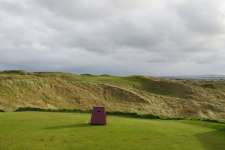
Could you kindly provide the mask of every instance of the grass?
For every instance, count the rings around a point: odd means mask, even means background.
[[[136,75],[130,76],[95,75],[87,74],[78,74],[54,72],[29,72],[18,70],[11,70],[0,72],[0,110],[6,111],[14,111],[21,107],[33,107],[43,109],[49,109],[62,110],[64,109],[89,111],[94,106],[103,106],[110,112],[123,112],[143,114],[150,114],[156,116],[164,116],[167,118],[195,118],[215,120],[225,120],[225,81],[186,81],[180,80],[178,81],[153,77],[141,76]]]
[[[5,112],[0,114],[0,150],[75,150],[79,149],[92,150],[109,150],[113,149],[122,150],[144,150],[148,149],[157,150],[206,150],[220,150],[225,149],[225,125],[223,124],[199,121],[183,120],[157,120],[141,119],[113,116],[108,116],[108,124],[105,126],[90,126],[88,122],[90,118],[90,114],[53,112]]]

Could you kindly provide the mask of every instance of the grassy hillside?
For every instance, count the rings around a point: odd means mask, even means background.
[[[84,74],[82,75],[66,73],[44,73],[40,72],[34,73],[27,73],[23,71],[10,71],[6,72],[0,72],[0,110],[9,111],[14,111],[19,108],[24,107],[31,107],[47,109],[71,109],[90,110],[95,105],[102,105],[106,107],[107,111],[113,111],[132,112],[170,117],[185,117],[198,118],[221,119],[225,119],[225,81],[201,81],[169,80],[157,78],[141,76],[132,76],[124,77],[104,75],[94,76],[96,75]]]
[[[156,120],[152,120],[125,118],[112,116],[108,116],[108,124],[105,126],[91,126],[87,123],[90,118],[90,114],[68,113],[58,113],[28,112],[30,113],[22,112],[9,112],[5,113],[0,113],[0,150],[70,150],[74,149],[97,150],[115,150],[113,149],[122,150],[145,150],[149,149],[158,150],[207,150],[223,150],[225,147],[225,125],[223,124],[195,121]]]

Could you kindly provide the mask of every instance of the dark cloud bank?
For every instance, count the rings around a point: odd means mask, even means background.
[[[0,0],[0,69],[23,69],[33,71],[60,71],[98,73],[123,74],[170,75],[207,74],[225,74],[225,2],[222,0],[174,0],[167,1],[163,0],[73,0]]]

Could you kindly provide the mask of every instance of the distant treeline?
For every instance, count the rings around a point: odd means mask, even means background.
[[[152,119],[169,120],[194,120],[211,122],[218,123],[225,123],[217,120],[207,119],[192,118],[178,117],[168,117],[160,116],[149,114],[141,114],[137,113],[127,112],[113,111],[115,112],[107,112],[108,115],[113,115],[117,116],[133,118],[148,119]],[[21,107],[16,110],[16,112],[32,111],[47,112],[60,112],[77,113],[89,113],[92,111],[90,110],[69,109],[45,109],[39,108],[25,107]]]

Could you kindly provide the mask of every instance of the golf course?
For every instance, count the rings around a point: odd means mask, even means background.
[[[225,0],[69,0],[0,0],[0,139],[0,150],[225,150]]]
[[[78,149],[93,150],[144,150],[148,149],[155,150],[163,150],[161,149],[172,150],[221,150],[225,149],[225,124],[204,121],[184,120],[170,120],[148,119],[142,119],[108,115],[107,118],[107,125],[103,126],[93,126],[89,125],[90,117],[90,113],[73,113],[51,112],[0,112],[0,150],[74,150]]]

